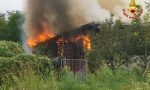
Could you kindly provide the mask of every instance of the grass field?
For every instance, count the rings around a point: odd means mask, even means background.
[[[1,87],[0,85],[0,90],[150,90],[150,77],[149,79],[147,75],[139,75],[132,71],[132,72],[121,70],[117,70],[113,72],[108,68],[106,67],[101,70],[102,71],[97,71],[96,73],[90,74],[87,75],[85,80],[81,80],[74,78],[74,76],[70,74],[66,73],[59,79],[56,76],[52,71],[49,75],[43,76],[35,75],[35,73],[31,71],[28,71],[25,76],[24,74],[22,77],[13,76],[11,80],[9,80],[4,84]]]

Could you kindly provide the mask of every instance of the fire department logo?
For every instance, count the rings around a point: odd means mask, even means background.
[[[135,0],[131,0],[131,2],[128,8],[127,9],[123,9],[123,14],[127,17],[131,19],[137,19],[141,16],[143,12],[143,8],[139,5],[136,4]]]

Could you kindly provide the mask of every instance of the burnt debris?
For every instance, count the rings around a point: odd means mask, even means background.
[[[101,27],[100,28],[100,23],[98,22],[94,22],[93,20],[93,22],[86,24],[74,30],[69,32],[65,32],[56,36],[53,38],[51,39],[57,39],[62,38],[66,39],[69,38],[82,34],[88,34],[90,32],[94,31],[95,32],[99,32]]]

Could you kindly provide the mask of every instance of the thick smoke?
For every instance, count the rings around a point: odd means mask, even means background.
[[[117,17],[121,18],[124,23],[130,23],[131,21],[131,19],[129,19],[123,15],[122,10],[122,9],[127,8],[128,8],[131,1],[132,0],[98,0],[101,7],[102,8],[107,10],[111,13],[114,14],[115,18],[119,18]],[[135,0],[137,4],[142,6],[144,8],[145,5],[144,2],[148,2],[150,0]],[[146,11],[145,8],[144,11]]]
[[[109,11],[115,15],[119,12],[121,11],[117,9],[118,6],[121,10],[122,9],[126,6],[126,1],[124,0],[99,0],[100,6],[105,9]]]
[[[69,31],[79,27],[82,25],[89,23],[93,21],[103,21],[108,17],[110,16],[110,12],[111,13],[115,15],[115,18],[121,17],[124,22],[129,22],[129,18],[128,20],[122,13],[122,9],[128,6],[130,2],[130,0],[129,1],[125,0],[27,0],[26,4],[27,2],[25,13],[25,22],[24,26],[25,28],[25,32],[27,36],[28,39],[29,37],[35,39],[45,30],[49,32],[51,32],[55,34],[55,35],[59,34],[63,32]],[[139,0],[138,4],[140,2]],[[28,52],[30,50],[29,48]]]
[[[101,9],[101,8],[97,0],[27,0],[26,14],[25,23],[25,31],[27,35],[28,36],[37,38],[35,37],[40,34],[43,30],[45,24],[46,25],[49,31],[54,33],[57,34],[71,30],[72,30],[84,24],[94,21],[98,21],[98,20],[102,21],[106,18],[104,17],[109,17],[109,12],[104,9]]]
[[[128,21],[130,20],[123,16],[122,11],[122,9],[128,6],[130,2],[130,0],[129,1],[125,0],[27,0],[25,24],[25,31],[27,35],[28,36],[37,38],[35,37],[40,34],[44,30],[45,26],[49,31],[55,33],[53,34],[58,34],[64,32],[69,31],[81,26],[81,25],[94,21],[103,21],[107,18],[105,17],[109,17],[110,13],[114,14],[116,18],[120,17],[122,18],[124,22],[130,22]],[[139,4],[139,2],[141,1],[137,0]]]
[[[122,9],[123,9],[129,6],[130,0],[98,0],[101,7],[102,8],[107,10],[116,17],[113,18],[116,19],[121,18],[121,20],[125,23],[129,23],[131,20],[127,18],[123,15]]]

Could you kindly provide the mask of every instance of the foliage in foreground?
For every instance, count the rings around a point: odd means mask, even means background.
[[[35,75],[35,73],[30,71],[29,70],[28,74],[24,75],[24,77],[18,78],[20,77],[13,76],[13,81],[9,81],[8,83],[10,84],[2,84],[4,85],[0,86],[0,90],[138,90],[149,90],[150,88],[150,84],[149,86],[150,80],[146,75],[142,76],[135,74],[137,73],[132,71],[132,72],[121,70],[121,69],[114,72],[112,72],[110,68],[105,67],[100,71],[95,72],[97,73],[87,75],[87,76],[86,80],[80,80],[73,77],[73,75],[67,73],[65,74],[64,75],[61,80],[57,80],[55,75],[51,72],[47,77],[40,77],[39,75]]]
[[[32,70],[38,75],[43,75],[50,72],[51,68],[52,70],[51,63],[50,59],[46,57],[33,55],[29,55],[21,54],[22,55],[18,55],[12,58],[0,58],[0,84],[5,83],[7,80],[12,79],[14,75],[17,76],[21,76],[22,78],[22,75],[26,74],[26,71],[31,70]]]
[[[0,57],[12,57],[19,54],[23,53],[23,49],[22,49],[20,44],[14,42],[6,41],[0,41]]]

